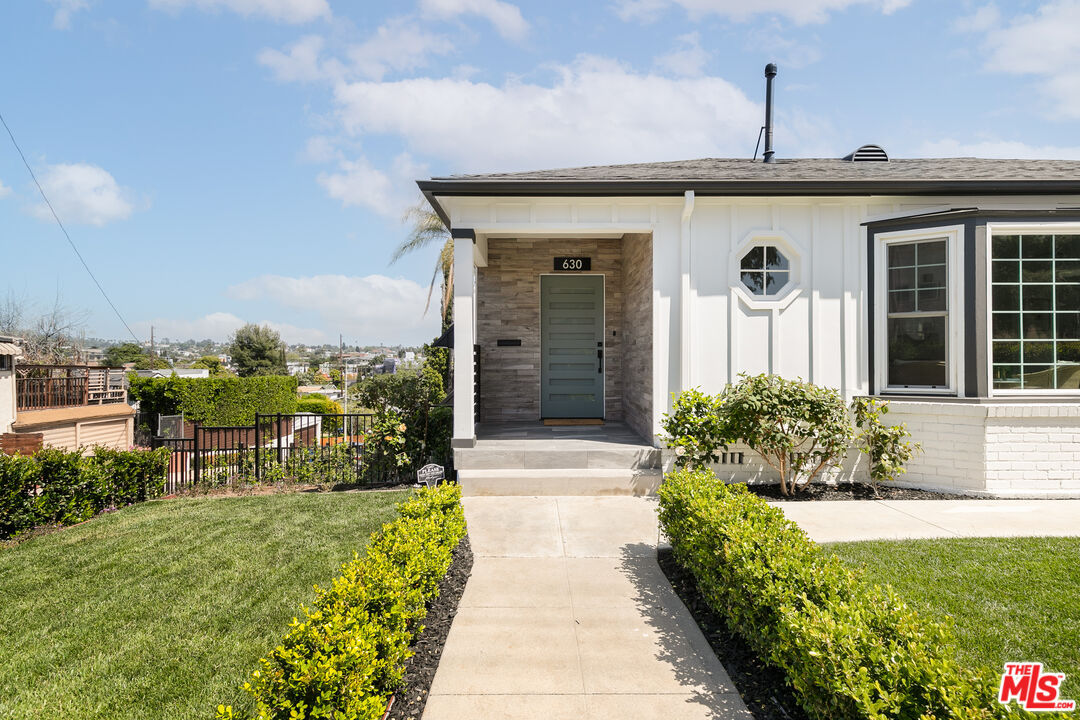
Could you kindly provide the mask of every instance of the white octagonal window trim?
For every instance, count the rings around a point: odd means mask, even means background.
[[[783,231],[769,230],[756,230],[747,234],[733,250],[729,258],[731,288],[748,307],[761,309],[768,308],[784,308],[800,294],[802,289],[804,252],[789,234]]]

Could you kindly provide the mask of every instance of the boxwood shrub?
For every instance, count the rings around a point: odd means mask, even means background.
[[[301,607],[301,619],[294,618],[283,641],[260,661],[260,666],[242,688],[255,699],[255,715],[231,706],[218,705],[216,717],[224,719],[297,720],[324,718],[339,720],[380,719],[394,690],[399,687],[412,638],[422,630],[428,602],[437,594],[438,584],[451,565],[452,552],[466,532],[458,486],[444,485],[431,489],[420,489],[398,507],[399,517],[373,535],[363,556],[355,555],[326,589],[316,587],[316,598],[310,607]]]
[[[837,558],[828,556],[780,511],[748,492],[744,485],[725,485],[706,469],[686,469],[668,474],[659,491],[661,527],[669,538],[677,561],[693,574],[703,597],[762,658],[782,670],[807,716],[821,720],[868,719],[997,718],[1026,716],[1017,707],[997,704],[991,670],[959,668],[950,650],[954,639],[948,626],[917,613],[887,586],[870,585]]]
[[[117,507],[157,497],[162,493],[168,461],[168,450],[135,449],[124,451],[96,447],[91,455],[52,448],[45,448],[30,456],[0,454],[0,538],[6,538],[37,526],[58,524],[63,525],[81,522],[110,507]]]

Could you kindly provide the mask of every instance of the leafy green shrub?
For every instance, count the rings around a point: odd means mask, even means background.
[[[876,492],[879,483],[895,481],[906,472],[905,465],[915,453],[921,451],[921,443],[909,441],[911,434],[903,423],[896,426],[885,425],[880,418],[889,412],[888,403],[865,397],[855,399],[852,404],[852,410],[858,429],[857,443],[861,452],[869,457],[869,479]]]
[[[903,718],[907,719],[1019,717],[1016,710],[995,703],[995,688],[989,671],[964,671],[951,658],[952,635],[949,627],[919,615],[888,587],[870,586],[837,558],[828,556],[778,510],[747,491],[744,485],[726,485],[705,469],[675,471],[667,476],[659,491],[661,527],[671,542],[676,559],[693,574],[703,597],[760,656],[784,672],[801,706],[811,718],[826,720]]]
[[[35,496],[32,492],[39,474],[38,465],[32,457],[20,455],[7,455],[0,452],[0,538],[5,538],[38,524],[38,517],[35,502]]]
[[[421,489],[399,506],[400,516],[373,536],[363,557],[356,555],[326,589],[316,588],[316,598],[311,607],[302,607],[302,620],[294,619],[285,640],[260,661],[260,667],[243,687],[255,700],[256,714],[220,704],[217,709],[218,719],[300,720],[322,718],[337,720],[373,720],[382,716],[391,693],[400,685],[412,638],[421,631],[428,601],[436,595],[439,581],[449,569],[453,551],[466,531],[458,486],[443,485],[433,489]]]
[[[311,413],[321,415],[342,415],[344,411],[342,405],[330,399],[326,395],[319,393],[313,393],[302,397],[297,401],[296,412],[301,413]],[[342,424],[340,418],[327,418],[322,421],[322,432],[330,435],[337,435],[342,433]]]
[[[168,415],[184,414],[185,420],[206,425],[225,426],[253,425],[256,414],[291,414],[297,411],[296,378],[285,376],[182,378],[174,376],[166,378],[141,378],[133,374],[129,376],[131,397],[139,402],[141,412]]]
[[[760,455],[767,464],[779,473],[781,493],[788,495],[809,483],[825,469],[838,464],[851,446],[854,434],[844,401],[837,391],[800,381],[787,380],[779,376],[763,374],[752,376],[743,374],[737,384],[728,387],[723,394],[723,413],[730,436],[741,440]]]
[[[406,450],[408,426],[396,412],[388,411],[375,417],[371,428],[365,433],[363,443],[363,466],[365,475],[372,480],[391,481],[397,479],[402,469],[411,463]]]
[[[402,369],[396,373],[375,375],[360,383],[356,392],[357,403],[375,414],[377,420],[385,416],[395,416],[407,426],[404,450],[408,460],[401,470],[406,473],[430,461],[446,462],[449,451],[449,438],[452,431],[452,421],[449,408],[436,407],[446,398],[441,377],[435,365],[426,364],[418,370]]]
[[[674,450],[676,467],[702,467],[719,461],[718,449],[725,450],[730,442],[722,409],[723,396],[712,396],[695,389],[689,389],[675,397],[671,413],[664,414],[661,422],[666,438],[667,445]]]
[[[83,521],[110,507],[116,507],[157,497],[162,493],[168,462],[168,451],[139,449],[121,451],[97,447],[89,457],[78,451],[70,452],[47,447],[28,457],[0,455],[0,537],[7,537],[36,526],[51,524],[65,525]]]

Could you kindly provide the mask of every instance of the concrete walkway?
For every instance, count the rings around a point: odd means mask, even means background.
[[[905,500],[895,501],[881,500],[877,501],[848,501],[774,502],[769,504],[782,508],[788,518],[795,522],[816,542],[839,542],[880,539],[972,537],[1055,536],[1080,536],[1080,500]]]
[[[671,589],[656,562],[657,525],[655,500],[626,497],[476,497],[463,500],[475,562],[446,644],[423,716],[424,720],[484,720],[491,718],[578,720],[582,718],[751,720],[748,711],[690,615]]]

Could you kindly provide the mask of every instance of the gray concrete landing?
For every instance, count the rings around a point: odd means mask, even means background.
[[[614,497],[472,497],[464,500],[475,564],[446,643],[423,716],[424,720],[485,720],[492,718],[571,720],[594,718],[697,720],[752,717],[695,623],[666,580],[656,562],[657,525],[655,501],[642,498]]]
[[[537,421],[478,425],[475,447],[455,449],[454,459],[459,481],[465,496],[498,495],[536,496],[593,495],[646,495],[654,492],[662,479],[660,450],[647,442],[622,423],[610,423],[600,426],[546,426]]]

